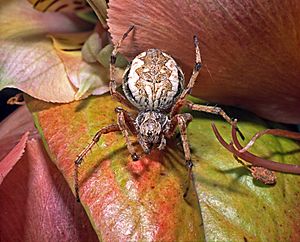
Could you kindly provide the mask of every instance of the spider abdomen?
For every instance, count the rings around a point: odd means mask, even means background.
[[[157,49],[149,49],[135,57],[127,69],[125,70],[123,84],[123,89],[126,96],[129,101],[140,110],[165,110],[171,107],[183,90],[184,78],[182,71],[173,58],[169,55]]]

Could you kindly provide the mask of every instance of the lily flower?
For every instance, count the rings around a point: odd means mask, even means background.
[[[108,95],[109,56],[112,49],[107,26],[115,43],[129,26],[134,24],[137,30],[125,42],[120,52],[129,59],[148,48],[160,48],[175,57],[185,72],[187,80],[192,69],[194,58],[192,36],[198,33],[204,66],[192,95],[214,102],[242,107],[272,120],[294,123],[300,120],[299,113],[294,109],[299,103],[297,69],[292,68],[299,58],[292,50],[286,56],[283,41],[291,43],[291,49],[298,45],[297,30],[298,16],[293,9],[297,9],[298,3],[261,1],[257,3],[249,0],[238,3],[227,1],[151,1],[109,0],[108,25],[106,21],[106,0],[75,1],[63,0],[59,1],[37,0],[27,2],[20,0],[0,1],[0,88],[15,87],[26,93],[25,100],[27,107],[22,107],[0,124],[0,218],[0,241],[97,241],[198,241],[299,240],[299,177],[278,173],[276,186],[269,187],[253,181],[249,171],[237,164],[231,153],[221,147],[211,129],[211,116],[196,114],[188,129],[188,135],[194,164],[192,184],[187,196],[183,197],[186,186],[187,176],[180,142],[174,137],[164,151],[154,151],[149,155],[143,155],[140,160],[133,162],[125,147],[124,137],[118,133],[103,135],[95,148],[85,158],[79,169],[79,183],[81,204],[76,203],[74,195],[74,160],[100,128],[116,122],[115,109],[119,104]],[[262,137],[252,149],[254,154],[260,157],[265,154],[278,162],[296,164],[299,160],[298,144],[290,140]],[[239,127],[247,137],[271,125],[247,112],[233,110],[233,117],[241,117]],[[242,146],[233,138],[234,146],[228,144],[221,138],[230,136],[230,128],[221,120],[213,118],[220,129],[219,141],[227,148],[241,157]],[[119,57],[119,78],[127,61]],[[98,20],[89,12],[95,10]],[[276,25],[285,19],[287,25]],[[253,152],[245,152],[246,158],[251,156]],[[290,16],[283,15],[289,8]],[[285,34],[292,34],[289,41]],[[272,16],[281,16],[278,21]],[[274,14],[275,9],[279,11],[279,15]],[[264,226],[258,225],[265,221]]]
[[[107,68],[109,51],[105,47],[109,43],[107,31],[99,24],[94,27],[97,22],[96,17],[92,18],[93,14],[91,9],[85,1],[31,1],[33,5],[23,0],[13,0],[8,3],[5,1],[0,1],[0,23],[1,27],[0,34],[0,62],[2,66],[0,88],[13,87],[43,101],[65,103],[80,99],[92,94],[99,95],[108,91],[109,73]],[[104,48],[104,52],[100,52]]]

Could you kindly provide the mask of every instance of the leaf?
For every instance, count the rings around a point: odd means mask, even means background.
[[[188,134],[192,152],[195,187],[198,194],[201,214],[196,204],[194,192],[189,192],[187,201],[182,198],[186,176],[181,147],[176,144],[175,137],[165,152],[154,152],[137,162],[132,162],[121,133],[113,133],[103,136],[99,143],[86,158],[80,168],[80,191],[82,202],[100,239],[116,241],[125,240],[203,241],[203,224],[206,241],[298,241],[300,237],[300,210],[298,204],[300,197],[300,176],[277,173],[277,186],[267,186],[253,180],[248,170],[235,161],[231,153],[225,150],[218,142],[211,129],[212,118],[220,130],[223,137],[230,137],[231,127],[221,119],[193,112],[194,119],[189,126]],[[116,122],[116,116],[113,110],[118,104],[107,95],[96,98],[89,98],[83,101],[64,105],[48,105],[31,99],[29,104],[53,160],[59,168],[70,186],[74,187],[73,174],[73,164],[76,157],[91,140],[96,131],[109,124]],[[251,149],[252,153],[282,162],[299,163],[300,158],[299,145],[291,140],[270,136],[261,138]],[[247,138],[245,144],[259,130],[264,129],[268,124],[247,113],[238,112],[233,117],[239,117],[239,127]]]
[[[84,24],[72,15],[68,16],[58,13],[40,13],[31,8],[30,4],[24,1],[14,0],[9,2],[0,0],[0,23],[1,27],[0,32],[0,89],[7,87],[15,87],[27,93],[32,96],[46,101],[55,102],[69,102],[74,100],[76,89],[70,82],[63,63],[53,47],[50,39],[45,36],[49,33],[54,32],[58,33],[63,32],[68,32],[81,31],[90,27]]]
[[[81,200],[83,205],[100,240],[109,241],[203,241],[203,231],[200,213],[195,193],[192,189],[186,201],[183,197],[187,177],[182,154],[173,141],[163,157],[161,152],[154,152],[149,156],[145,156],[137,162],[132,161],[125,145],[125,141],[120,133],[112,133],[103,136],[99,143],[85,159],[79,170],[79,181]],[[74,162],[77,156],[91,140],[96,131],[103,127],[116,122],[116,116],[114,109],[118,104],[108,95],[90,98],[83,101],[60,105],[51,105],[35,100],[30,100],[28,104],[35,117],[36,123],[45,142],[48,152],[74,192]]]
[[[247,169],[239,164],[228,151],[219,144],[210,127],[212,116],[194,113],[194,118],[189,127],[189,139],[193,152],[192,159],[195,165],[194,170],[195,182],[202,214],[206,241],[298,241],[300,237],[300,210],[299,206],[300,192],[300,176],[276,172],[277,182],[275,186],[267,186],[253,179]],[[251,149],[251,153],[276,161],[291,164],[300,164],[300,150],[299,143],[288,139],[271,136],[266,136],[257,141]],[[245,145],[257,131],[265,129],[271,125],[247,113],[238,112],[235,117],[239,118],[238,124],[240,129],[247,138],[244,142]],[[222,131],[222,135],[229,143],[231,136],[231,127],[222,120],[214,120],[218,129]]]
[[[158,48],[172,55],[182,67],[187,80],[194,69],[195,53],[192,36],[197,35],[199,39],[203,66],[197,82],[193,90],[193,95],[211,102],[239,107],[249,110],[263,117],[273,121],[300,124],[300,70],[299,66],[300,60],[299,50],[300,42],[300,17],[299,13],[300,1],[290,0],[283,1],[277,0],[212,1],[208,0],[196,1],[184,0],[180,1],[166,0],[150,1],[138,0],[134,1],[126,0],[109,0],[108,25],[114,43],[120,40],[122,36],[131,25],[135,25],[135,30],[122,44],[121,53],[130,59],[149,48]]]

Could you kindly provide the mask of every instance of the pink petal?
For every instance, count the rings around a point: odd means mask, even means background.
[[[22,156],[25,150],[26,143],[28,139],[28,136],[29,132],[26,132],[22,137],[18,144],[12,149],[4,159],[0,161],[0,186],[3,180],[6,176],[12,169]]]
[[[203,67],[198,81],[193,90],[193,95],[220,104],[225,104],[237,106],[250,110],[263,117],[276,121],[294,123],[300,123],[300,70],[299,66],[300,60],[299,50],[300,42],[300,17],[299,13],[300,1],[287,0],[235,1],[228,0],[216,1],[207,0],[199,1],[154,1],[131,1],[127,0],[121,1],[111,0],[109,3],[108,22],[114,43],[120,39],[122,35],[133,23],[136,27],[135,32],[129,36],[123,45],[122,52],[131,58],[141,52],[149,48],[159,48],[169,53],[176,58],[185,71],[187,81],[192,71],[195,57],[193,42],[193,35],[198,35],[203,62]]]
[[[73,195],[61,174],[47,156],[40,141],[36,139],[31,139],[28,143],[25,154],[10,173],[6,177],[0,187],[0,207],[1,211],[0,216],[1,221],[0,226],[1,235],[0,240],[8,242],[11,241],[98,241],[97,237],[82,207],[75,200]]]
[[[0,123],[0,131],[1,135],[0,142],[0,160],[4,158],[20,141],[21,137],[26,133],[29,132],[29,137],[33,137],[37,135],[37,131],[34,125],[31,113],[28,110],[26,106],[20,107]]]

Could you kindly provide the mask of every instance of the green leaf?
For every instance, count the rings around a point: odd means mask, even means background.
[[[103,48],[101,50],[96,57],[98,62],[102,64],[105,68],[109,68],[110,62],[111,53],[112,53],[114,46],[113,48],[112,44],[108,44]],[[123,68],[127,66],[128,64],[128,62],[125,57],[118,53],[117,56],[116,63],[116,67],[123,67]]]
[[[193,152],[192,159],[195,165],[194,170],[195,182],[202,214],[205,232],[206,241],[300,241],[300,210],[299,206],[300,192],[300,176],[296,175],[276,173],[278,183],[274,186],[267,186],[253,179],[247,169],[239,164],[229,152],[219,144],[213,134],[210,126],[212,119],[220,130],[223,137],[227,138],[227,142],[230,142],[231,133],[231,127],[222,120],[206,115],[194,113],[194,119],[189,128],[189,138]],[[250,151],[259,156],[279,162],[293,164],[299,164],[300,158],[299,144],[292,140],[271,136],[265,136],[256,142]],[[266,128],[271,125],[247,113],[240,112],[234,116],[239,118],[238,126],[247,138],[244,143],[245,145],[255,133]]]

